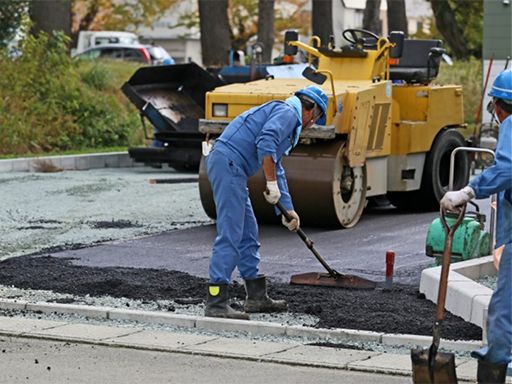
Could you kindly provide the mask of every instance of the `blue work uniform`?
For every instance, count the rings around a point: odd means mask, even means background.
[[[493,293],[488,309],[487,332],[488,346],[472,353],[474,357],[481,358],[491,363],[503,363],[511,361],[512,339],[512,114],[501,123],[495,160],[494,164],[472,180],[469,184],[475,192],[477,198],[485,198],[496,193],[497,197],[496,242],[496,247],[505,246],[500,262],[496,289]]]
[[[237,266],[242,278],[247,279],[257,278],[260,258],[259,252],[258,227],[249,196],[247,185],[248,179],[261,168],[264,157],[271,156],[276,166],[277,181],[281,194],[280,201],[286,209],[292,211],[293,207],[281,161],[282,156],[288,153],[297,143],[302,127],[301,104],[297,97],[293,96],[285,101],[272,101],[244,112],[231,122],[216,141],[212,151],[207,158],[207,166],[208,178],[212,187],[217,217],[217,235],[213,247],[209,270],[210,283],[229,283],[233,271]]]

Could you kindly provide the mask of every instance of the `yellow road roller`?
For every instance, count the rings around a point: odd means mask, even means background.
[[[368,31],[357,29],[349,29],[342,32],[347,44],[336,48],[331,42],[324,44],[315,36],[307,43],[299,41],[296,31],[287,31],[285,35],[285,55],[295,55],[299,48],[307,54],[308,64],[300,78],[268,78],[247,83],[220,86],[206,94],[205,117],[199,121],[199,129],[208,141],[214,140],[228,123],[245,110],[272,100],[284,100],[298,90],[314,83],[320,86],[329,97],[326,126],[315,125],[301,133],[300,143],[290,155],[282,159],[295,209],[300,214],[303,225],[344,227],[349,228],[357,224],[368,201],[383,196],[399,209],[421,211],[439,209],[438,202],[448,187],[450,155],[454,148],[466,145],[459,128],[464,128],[462,87],[458,85],[436,85],[435,81],[444,52],[441,41],[405,39],[402,32],[392,32],[389,37],[380,37]],[[265,187],[262,171],[249,180],[250,194],[256,216],[261,223],[276,220],[274,209],[265,201],[262,193]],[[199,172],[200,197],[205,211],[210,217],[215,218],[215,208],[203,158]],[[454,189],[466,186],[469,173],[469,160],[461,153],[456,160]]]

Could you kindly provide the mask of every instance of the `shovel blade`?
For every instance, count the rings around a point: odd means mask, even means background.
[[[326,273],[311,272],[309,273],[300,274],[291,276],[290,284],[299,285],[308,285],[319,286],[336,287],[354,289],[373,289],[377,286],[375,282],[353,275],[344,275],[332,276]]]
[[[453,353],[437,352],[434,357],[433,355],[434,363],[432,367],[429,362],[430,349],[415,348],[411,350],[413,381],[414,384],[457,384],[457,381],[455,365],[455,357]]]

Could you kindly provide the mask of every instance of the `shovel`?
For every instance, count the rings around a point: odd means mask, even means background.
[[[452,245],[454,233],[464,217],[466,205],[461,208],[457,219],[450,228],[446,221],[445,214],[442,208],[440,214],[444,229],[446,234],[439,286],[436,317],[433,330],[433,339],[432,344],[429,349],[417,348],[411,350],[411,355],[413,372],[413,383],[418,384],[457,384],[455,364],[455,355],[452,353],[438,352],[441,335],[441,326],[444,319],[448,278],[452,249]]]
[[[327,273],[321,273],[313,272],[295,275],[292,276],[290,283],[298,285],[308,285],[323,286],[358,289],[374,289],[376,285],[375,282],[353,275],[344,275],[331,268],[328,264],[315,248],[311,239],[299,228],[296,232],[310,250],[321,264],[326,269]],[[277,201],[276,206],[287,221],[291,221],[293,218],[279,201]]]

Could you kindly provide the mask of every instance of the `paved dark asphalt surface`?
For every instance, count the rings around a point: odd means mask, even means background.
[[[425,255],[425,241],[428,228],[433,219],[438,216],[438,212],[420,213],[406,213],[400,212],[391,206],[380,208],[367,208],[357,226],[351,229],[334,229],[302,228],[315,243],[315,247],[331,267],[342,273],[356,274],[377,281],[385,281],[385,255],[387,250],[392,250],[396,253],[394,282],[419,285],[421,270],[433,263],[433,259]],[[211,225],[170,232],[126,241],[118,241],[88,248],[50,253],[55,257],[73,258],[76,265],[103,267],[112,266],[165,269],[182,271],[200,277],[207,277],[208,263],[212,245],[216,233],[214,225]],[[308,272],[323,272],[323,268],[298,236],[287,231],[283,226],[260,226],[261,258],[261,272],[274,279],[287,281],[292,274]],[[489,219],[488,201],[478,201]],[[236,270],[233,277],[238,277]]]
[[[316,248],[332,267],[342,273],[354,273],[379,281],[384,280],[385,262],[385,254],[387,250],[395,250],[395,282],[418,284],[422,268],[432,263],[432,259],[424,255],[425,239],[429,224],[438,215],[434,212],[417,214],[401,213],[393,209],[372,209],[365,213],[361,221],[355,228],[342,230],[304,228],[305,233],[314,240]],[[212,225],[171,232],[127,241],[120,241],[82,249],[51,253],[56,257],[74,258],[74,264],[99,267],[114,266],[145,268],[162,268],[181,271],[203,277],[207,276],[208,262],[215,233],[215,226]],[[262,226],[260,230],[261,252],[262,258],[261,271],[272,278],[287,281],[292,274],[315,271],[322,271],[322,267],[299,237],[280,226]]]

